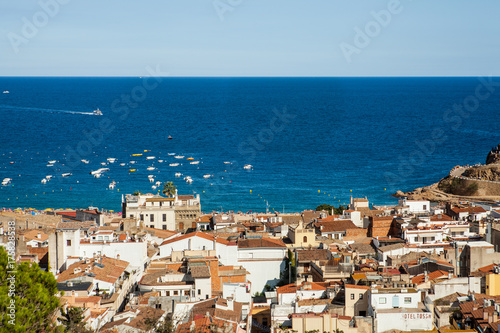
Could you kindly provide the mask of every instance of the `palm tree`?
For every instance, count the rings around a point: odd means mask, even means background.
[[[167,196],[172,197],[175,195],[176,191],[176,187],[173,183],[172,181],[169,181],[165,183],[163,188],[162,193]]]

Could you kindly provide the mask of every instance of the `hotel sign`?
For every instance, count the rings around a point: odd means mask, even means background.
[[[403,318],[406,319],[414,320],[425,319],[430,319],[432,318],[432,314],[429,312],[423,312],[421,313],[406,313],[402,314]]]

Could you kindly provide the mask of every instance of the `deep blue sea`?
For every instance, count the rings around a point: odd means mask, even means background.
[[[350,195],[368,198],[373,204],[388,204],[397,202],[391,195],[397,190],[411,190],[437,181],[457,164],[484,163],[489,149],[500,142],[500,87],[482,85],[478,78],[162,78],[160,82],[143,78],[20,78],[2,77],[0,81],[0,91],[10,91],[0,95],[0,179],[13,178],[9,185],[0,187],[0,207],[81,208],[91,206],[120,211],[121,195],[138,190],[145,193],[155,193],[147,175],[155,175],[155,181],[174,181],[181,194],[201,194],[202,211],[222,210],[251,211],[279,210],[287,212],[313,208],[322,203],[338,205],[348,203]],[[106,165],[111,170],[98,179],[89,174],[109,158],[117,158],[116,163]],[[192,185],[174,176],[175,171],[193,177]],[[47,175],[54,175],[53,179],[43,185],[40,180]],[[98,107],[104,116],[88,115]],[[111,181],[118,182],[114,190],[107,189]],[[188,156],[201,163],[196,165],[189,164]],[[183,155],[185,159],[176,159],[168,153]],[[243,170],[244,164],[252,164],[253,170]],[[47,166],[49,159],[58,161],[51,167]],[[73,174],[65,179],[60,175],[67,172]],[[202,178],[206,173],[214,176],[208,179]],[[183,164],[176,167],[168,166],[176,162]],[[81,159],[90,160],[89,164],[81,163]]]

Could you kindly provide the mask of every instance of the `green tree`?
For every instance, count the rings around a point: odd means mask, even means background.
[[[322,204],[316,207],[316,211],[327,211],[330,215],[333,211],[333,214],[339,215],[343,214],[343,211],[346,210],[346,207],[342,205],[341,205],[337,208],[336,208],[332,205],[326,204]]]
[[[66,312],[62,311],[62,317],[58,319],[61,321],[65,328],[67,332],[78,333],[92,333],[93,331],[86,328],[83,322],[84,317],[83,315],[84,309],[77,307],[70,307]]]
[[[316,211],[327,211],[329,214],[333,211],[331,210],[336,208],[335,207],[331,205],[327,204],[322,204],[316,207]]]
[[[142,194],[142,192],[136,190],[136,191],[133,192],[134,197],[135,196],[138,196]]]
[[[165,183],[162,191],[163,194],[169,197],[173,197],[175,195],[176,191],[176,186],[174,185],[172,181],[169,181]]]
[[[49,272],[41,271],[39,267],[36,263],[30,264],[25,262],[20,264],[9,262],[9,258],[7,253],[3,247],[0,247],[0,315],[1,319],[0,328],[0,332],[54,332],[56,329],[54,322],[55,316],[60,304],[59,298],[55,296],[57,292],[57,283],[53,275]]]

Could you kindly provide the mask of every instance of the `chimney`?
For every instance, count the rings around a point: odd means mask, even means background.
[[[424,271],[424,281],[427,282],[428,282],[428,275],[427,271]]]
[[[450,270],[450,272],[448,272],[448,279],[452,279],[453,278],[453,274]]]
[[[41,234],[39,231],[37,234],[37,238],[40,239],[41,239]]]

